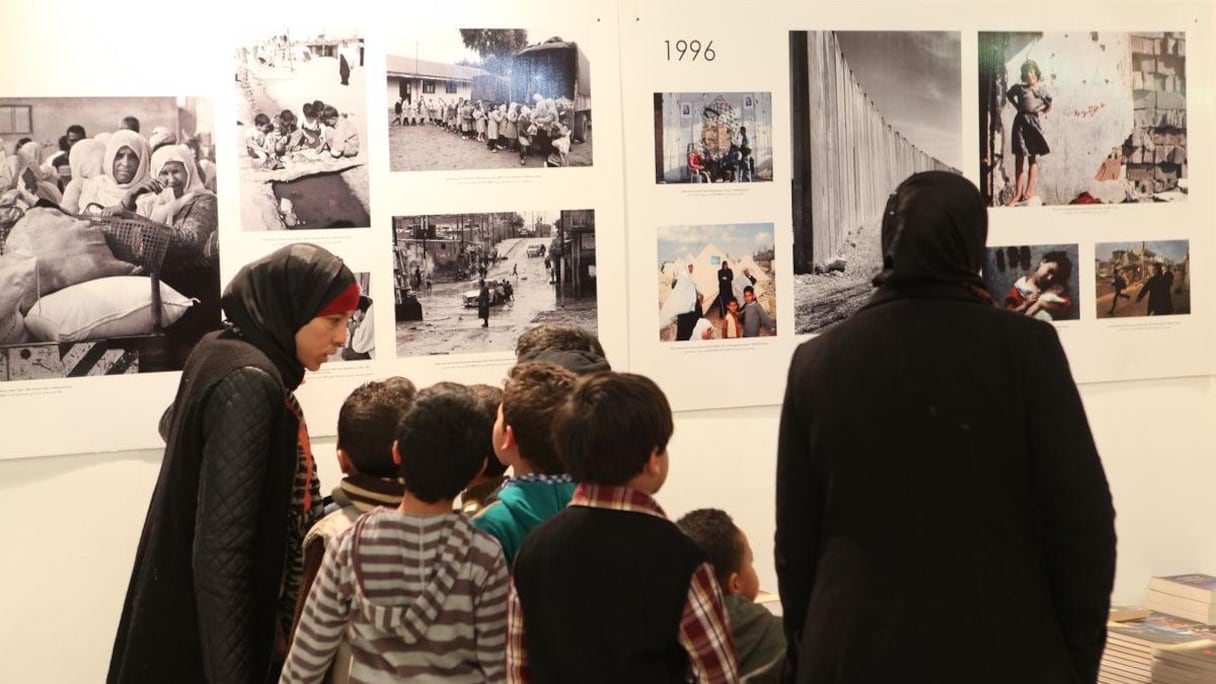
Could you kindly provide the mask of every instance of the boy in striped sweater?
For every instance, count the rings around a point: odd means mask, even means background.
[[[280,682],[321,682],[344,632],[349,635],[352,658],[349,679],[351,683],[436,680],[457,683],[498,682],[504,680],[505,617],[508,580],[501,548],[493,538],[473,528],[464,515],[453,510],[453,500],[484,466],[484,445],[493,427],[469,388],[445,383],[423,390],[397,428],[393,459],[400,464],[406,490],[397,509],[380,508],[363,516],[330,545],[303,612]]]

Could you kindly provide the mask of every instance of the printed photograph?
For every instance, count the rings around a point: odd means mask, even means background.
[[[981,32],[978,37],[979,71],[978,75],[981,187],[991,206],[1023,206],[1109,204],[1185,200],[1187,191],[1186,35],[1180,32]]]
[[[774,228],[772,223],[668,226],[658,228],[658,286],[659,340],[663,342],[695,341],[774,336],[778,333],[773,242]]]
[[[985,285],[993,300],[1008,310],[1045,321],[1076,320],[1080,319],[1078,269],[1078,248],[1076,244],[1052,244],[1046,245],[997,246],[987,248],[982,272]]]
[[[244,231],[255,231],[369,227],[370,205],[366,142],[366,75],[363,37],[349,29],[330,26],[307,27],[294,26],[286,32],[261,36],[242,45],[235,53],[235,82],[238,112],[237,137],[241,194],[241,220]]]
[[[1190,294],[1190,257],[1188,240],[1152,241],[1099,243],[1095,245],[1095,270],[1096,318],[1173,315],[1191,313]]]
[[[193,96],[123,97],[0,98],[0,380],[27,380],[179,370],[200,336],[221,326],[217,233],[218,225],[213,111],[208,101]]]
[[[772,181],[773,173],[771,93],[763,92],[710,93],[654,93],[656,183],[706,183]]]
[[[567,35],[548,26],[510,29],[452,29],[390,40],[387,59],[387,101],[393,104],[386,114],[389,128],[390,163],[391,171],[533,168],[588,166],[592,164],[591,64],[582,48]]]
[[[537,324],[555,322],[575,324],[595,334],[597,327],[597,303],[595,213],[591,209],[404,216],[393,217],[396,339],[397,356],[513,351],[518,335]]]
[[[935,170],[959,173],[962,166],[961,34],[954,32],[852,31],[790,31],[790,45],[794,307],[796,333],[817,333],[861,309],[872,293],[871,279],[881,270],[880,225],[887,198],[904,179],[917,172]]]

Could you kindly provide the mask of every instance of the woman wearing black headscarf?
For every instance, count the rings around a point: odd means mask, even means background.
[[[321,500],[305,423],[293,393],[308,369],[314,371],[345,342],[348,317],[359,305],[360,291],[352,272],[334,254],[313,245],[294,243],[240,269],[220,299],[229,327],[204,336],[186,361],[176,398],[160,424],[168,445],[145,522],[110,664],[108,682],[262,682],[271,676],[289,626],[298,584],[301,541],[309,525],[321,515]]]
[[[1116,553],[1110,493],[1065,356],[1052,326],[995,308],[978,276],[987,232],[986,208],[976,187],[958,175],[929,171],[906,179],[888,201],[882,225],[883,268],[873,298],[852,318],[798,348],[792,360],[781,418],[778,450],[776,563],[789,647],[791,681],[823,683],[924,682],[970,684],[1095,682],[1102,649]]]

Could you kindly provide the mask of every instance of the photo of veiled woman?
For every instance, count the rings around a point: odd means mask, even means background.
[[[0,98],[0,120],[5,125],[0,168],[0,381],[106,375],[179,369],[202,334],[220,327],[216,178],[212,140],[212,111],[207,101],[191,97],[135,97],[89,98]]]

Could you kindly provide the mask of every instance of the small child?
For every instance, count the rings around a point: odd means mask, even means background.
[[[397,509],[379,508],[365,515],[333,541],[309,595],[280,682],[320,682],[345,632],[349,636],[352,655],[350,681],[502,681],[507,572],[500,547],[492,537],[472,528],[465,515],[453,510],[454,499],[484,464],[483,447],[490,425],[470,389],[446,383],[423,390],[397,427],[393,453],[406,487]]]
[[[559,365],[543,362],[525,362],[512,367],[505,385],[493,432],[493,450],[502,465],[513,467],[513,477],[504,483],[495,502],[484,509],[473,519],[473,525],[499,539],[508,565],[512,563],[523,541],[531,530],[566,507],[574,493],[575,485],[557,456],[552,435],[552,415],[573,389],[577,376]]]
[[[328,547],[363,514],[382,506],[396,507],[400,504],[404,491],[404,485],[393,460],[392,449],[396,425],[411,407],[418,390],[410,380],[400,377],[392,377],[382,381],[370,381],[353,390],[340,408],[337,429],[337,458],[344,477],[333,491],[325,516],[310,528],[304,539],[302,576],[291,633],[297,628],[307,598]],[[339,649],[329,681],[346,681],[345,673],[349,670],[350,649],[344,642]]]
[[[739,312],[739,306],[737,298],[732,295],[727,297],[726,302],[727,311],[721,322],[721,337],[724,339],[732,339],[742,337],[742,324]]]
[[[246,148],[249,156],[263,162],[267,162],[272,157],[272,153],[268,148],[268,136],[274,132],[274,126],[269,116],[263,113],[258,113],[255,117],[253,126],[249,128],[246,134]]]
[[[359,154],[359,139],[358,132],[353,123],[346,116],[340,116],[336,108],[326,104],[320,118],[323,124],[322,134],[323,144],[333,158],[354,157]]]
[[[584,377],[554,415],[552,429],[559,457],[579,484],[568,507],[530,532],[516,558],[508,604],[507,681],[585,682],[670,681],[738,682],[736,658],[717,580],[703,552],[669,520],[653,498],[667,477],[669,459],[666,446],[674,427],[666,396],[652,381],[638,374],[603,372]]]
[[[494,451],[492,439],[487,441],[485,446],[486,466],[469,484],[465,491],[460,494],[461,510],[468,515],[475,515],[497,500],[498,491],[505,479],[506,465],[499,461]],[[493,424],[497,417],[504,390],[496,386],[485,384],[475,384],[469,386],[478,400],[479,405]],[[417,278],[421,279],[421,274],[416,274]]]
[[[558,125],[558,134],[551,141],[552,151],[546,160],[545,167],[563,167],[568,165],[568,156],[570,151],[572,130],[563,123]]]
[[[1009,207],[1034,198],[1034,187],[1038,172],[1038,156],[1048,154],[1050,149],[1043,132],[1040,118],[1051,110],[1052,98],[1040,84],[1042,78],[1040,69],[1035,61],[1027,60],[1020,66],[1021,82],[1010,88],[1006,95],[1017,111],[1013,121],[1010,139],[1012,149],[1015,155],[1015,186],[1013,195],[1008,203]],[[1028,169],[1023,170],[1028,160]]]
[[[776,334],[776,325],[767,312],[756,299],[754,286],[748,285],[743,289],[745,302],[741,315],[743,326],[743,337],[759,337],[761,326],[771,334]]]
[[[304,138],[304,146],[311,148],[319,148],[322,142],[321,138],[322,124],[320,120],[320,115],[325,107],[321,101],[316,101],[312,103],[306,103],[302,106],[303,120],[300,125]]]
[[[754,565],[754,557],[746,534],[735,525],[727,513],[718,509],[707,508],[693,511],[680,518],[676,523],[709,558],[725,596],[724,602],[736,650],[741,676],[756,684],[781,681],[781,662],[785,658],[786,644],[781,618],[755,602],[759,589],[759,581]]]

